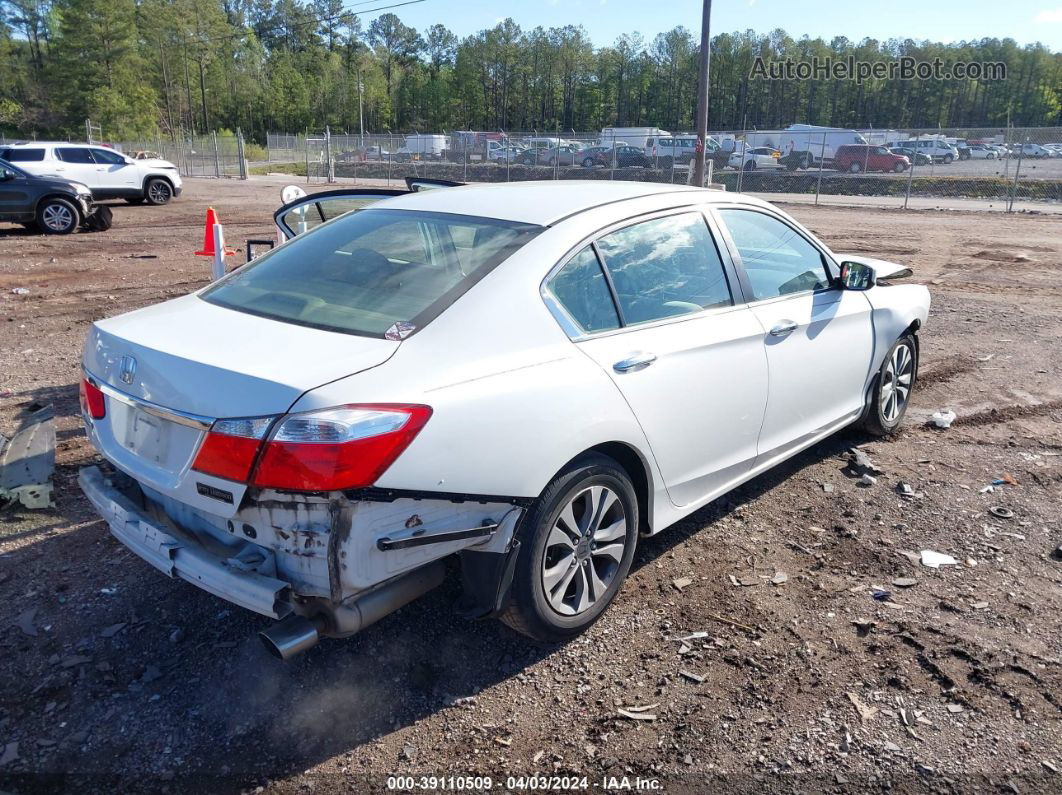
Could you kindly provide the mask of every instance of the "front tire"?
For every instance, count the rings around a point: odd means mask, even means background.
[[[160,178],[154,178],[147,181],[145,188],[145,199],[149,204],[157,206],[166,204],[172,199],[173,193],[173,188],[167,180]]]
[[[894,165],[893,169],[895,173],[901,173],[906,170],[906,166],[902,162],[898,162]]]
[[[913,334],[904,334],[893,345],[888,352],[876,378],[866,416],[862,424],[865,430],[873,436],[889,436],[897,430],[909,405],[910,396],[916,382],[918,365],[918,347]]]
[[[500,618],[515,630],[543,643],[559,643],[582,633],[597,620],[614,599],[629,571],[636,546],[639,521],[637,496],[628,474],[612,459],[599,454],[589,454],[576,460],[552,480],[521,521],[521,548],[515,570],[509,604]]]
[[[594,167],[595,163],[594,159],[590,157],[586,157],[582,162],[582,167],[589,169]]]
[[[37,210],[37,225],[41,232],[51,235],[65,235],[74,232],[81,224],[80,213],[73,203],[65,199],[59,198],[52,198],[44,200]]]
[[[945,156],[944,155],[943,162],[945,164],[950,164],[953,162],[953,158],[950,154]]]
[[[860,173],[862,170],[862,166],[857,162],[852,162],[849,167],[849,173]]]

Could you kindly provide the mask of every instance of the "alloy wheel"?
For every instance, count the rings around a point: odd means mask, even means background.
[[[52,204],[44,207],[41,218],[43,223],[50,229],[57,232],[62,232],[69,228],[74,222],[74,218],[70,208],[62,204]]]
[[[913,377],[914,359],[910,346],[906,344],[900,344],[895,348],[883,373],[880,394],[880,408],[883,419],[891,424],[899,417],[909,399]]]
[[[162,204],[166,203],[170,198],[171,193],[168,184],[160,180],[156,180],[149,185],[149,197],[153,203]]]
[[[549,533],[543,553],[541,572],[543,592],[550,607],[560,615],[573,616],[586,612],[604,596],[616,577],[625,554],[628,520],[622,501],[616,492],[604,485],[592,485],[578,492],[566,503]]]

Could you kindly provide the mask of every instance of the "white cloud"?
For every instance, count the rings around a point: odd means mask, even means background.
[[[1037,14],[1034,21],[1039,24],[1062,24],[1062,5],[1053,9],[1044,9]]]

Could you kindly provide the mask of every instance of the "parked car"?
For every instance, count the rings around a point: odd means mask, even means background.
[[[88,186],[95,200],[122,198],[133,204],[144,202],[155,205],[164,205],[182,192],[182,182],[177,167],[168,161],[157,159],[134,159],[112,149],[101,146],[71,143],[32,142],[13,144],[0,148],[0,158],[16,165],[27,173],[39,176],[54,176],[60,179],[72,180]]]
[[[988,159],[992,160],[997,159],[997,153],[994,148],[984,144],[970,144],[969,149],[970,159]]]
[[[889,147],[889,151],[895,154],[907,157],[909,161],[917,166],[928,165],[933,162],[932,157],[924,152],[902,146],[894,145]]]
[[[964,140],[957,140],[952,143],[958,154],[958,160],[962,161],[971,159],[972,155],[970,145]]]
[[[910,160],[905,156],[891,151],[884,146],[868,145],[845,145],[837,148],[834,158],[834,167],[838,170],[856,173],[864,171],[903,172],[910,166]]]
[[[533,638],[555,642],[583,632],[610,605],[629,571],[639,537],[656,533],[772,466],[854,422],[879,437],[898,429],[919,368],[917,334],[929,314],[926,287],[895,282],[911,272],[903,265],[833,252],[794,219],[768,203],[739,194],[641,182],[571,181],[465,186],[386,196],[351,188],[347,199],[365,203],[286,242],[196,293],[92,324],[83,351],[82,409],[91,442],[116,472],[83,468],[78,481],[120,542],[152,565],[243,607],[281,620],[263,634],[270,651],[287,658],[327,636],[348,636],[438,585],[452,556],[461,567],[466,615],[497,616]]]
[[[1042,145],[1034,143],[1026,143],[1020,146],[1020,155],[1025,158],[1043,158],[1051,156],[1051,152]]]
[[[1044,148],[1048,150],[1051,157],[1062,157],[1062,144],[1043,144]]]
[[[368,146],[363,149],[362,159],[366,161],[388,161],[396,156],[387,150],[380,146]]]
[[[761,147],[747,148],[739,147],[729,157],[728,165],[732,168],[748,170],[782,168],[786,166],[778,161],[781,156],[780,151],[767,147]]]
[[[649,139],[646,149],[646,153],[659,168],[670,170],[676,165],[688,165],[695,156],[697,139],[697,135],[677,135],[673,136]],[[709,138],[708,151],[707,157],[711,157],[712,149],[717,149],[718,145],[713,139]]]
[[[923,139],[909,139],[888,144],[889,148],[898,146],[924,153],[932,158],[934,162],[949,164],[958,159],[959,154],[957,149],[940,138],[925,138]]]
[[[499,162],[517,162],[522,154],[526,151],[524,147],[512,145],[493,149],[489,154],[490,159]]]
[[[637,167],[648,168],[653,165],[653,160],[644,150],[632,145],[620,143],[614,146],[602,147],[596,156],[601,166],[621,168]]]
[[[58,178],[35,176],[8,162],[0,160],[0,221],[20,224],[29,229],[52,235],[69,234],[80,228],[101,232],[111,227],[111,209],[94,205],[91,190],[84,184]]]
[[[581,153],[583,149],[581,145],[573,143],[566,143],[546,149],[537,150],[538,163],[550,166],[558,165],[564,166],[581,165]]]

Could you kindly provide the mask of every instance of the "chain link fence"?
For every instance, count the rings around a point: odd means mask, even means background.
[[[784,130],[739,130],[710,132],[708,159],[712,182],[729,190],[794,201],[905,207],[961,207],[981,209],[1062,211],[1062,127],[1034,128],[902,129],[845,130],[794,125]],[[400,184],[407,176],[465,182],[495,182],[549,179],[615,179],[689,184],[691,163],[696,151],[696,135],[685,131],[650,135],[645,128],[594,133],[555,130],[364,134],[323,132],[305,135],[270,133],[267,139],[267,162],[303,165],[307,182],[351,182],[378,185]]]

